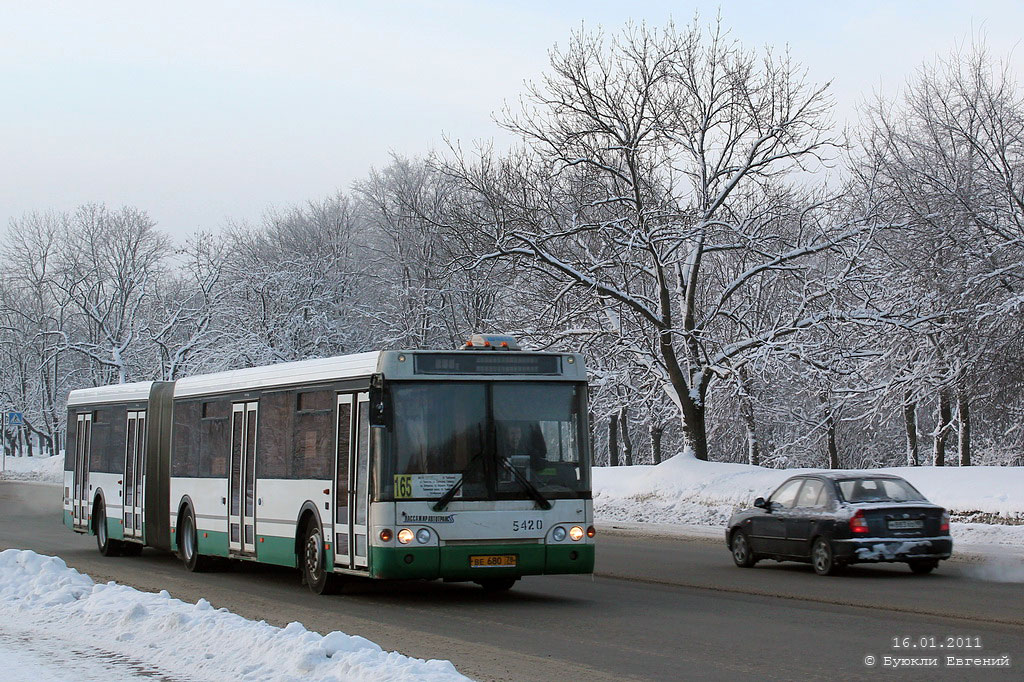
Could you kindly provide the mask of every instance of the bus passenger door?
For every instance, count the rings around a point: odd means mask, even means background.
[[[91,444],[91,413],[77,414],[76,437],[76,445],[72,510],[73,525],[76,530],[87,530],[89,526],[89,514],[91,513],[89,495],[88,479]]]
[[[127,415],[127,442],[125,459],[123,491],[124,507],[124,537],[142,538],[143,488],[143,476],[145,469],[146,435],[146,411],[129,411]]]
[[[333,485],[333,529],[334,561],[335,567],[351,568],[350,538],[351,534],[349,511],[349,463],[352,438],[352,416],[353,394],[338,394],[337,399],[337,426],[335,467]]]
[[[229,484],[228,498],[229,502],[228,528],[229,534],[229,550],[236,553],[255,554],[255,455],[258,403],[254,402],[234,403],[232,409]]]
[[[340,394],[338,398],[338,422],[336,462],[334,484],[334,558],[336,567],[358,569],[367,567],[367,538],[369,451],[368,407],[370,402],[368,393]]]
[[[352,512],[352,545],[353,568],[367,568],[368,493],[369,451],[369,430],[368,425],[369,393],[360,393],[356,395],[358,401],[354,435],[353,459],[350,468],[353,474],[350,493],[352,497],[350,508]]]

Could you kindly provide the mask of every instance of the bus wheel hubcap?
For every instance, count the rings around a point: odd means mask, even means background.
[[[307,568],[311,576],[315,579],[319,578],[320,564],[319,539],[319,534],[312,534],[307,542],[306,555],[306,560]]]

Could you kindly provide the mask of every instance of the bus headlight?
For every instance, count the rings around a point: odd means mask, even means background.
[[[416,533],[416,539],[420,544],[424,544],[428,543],[431,539],[431,534],[430,530],[425,528],[420,528]]]
[[[403,528],[398,532],[397,537],[401,544],[406,544],[410,543],[413,539],[414,535],[412,531],[407,528]]]
[[[566,530],[560,526],[556,526],[552,532],[552,539],[557,542],[560,542],[564,540],[566,536]]]
[[[388,529],[383,529],[380,533],[380,537],[381,541],[386,542],[390,542],[393,536],[392,530]]]
[[[584,531],[582,527],[578,526],[574,526],[570,528],[569,533],[570,538],[574,541],[578,541],[582,539],[584,535]]]

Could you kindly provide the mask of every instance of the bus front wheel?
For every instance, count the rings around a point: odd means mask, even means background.
[[[337,578],[326,571],[326,556],[322,534],[318,524],[311,520],[307,524],[304,536],[302,559],[302,570],[303,582],[308,585],[311,591],[317,594],[330,594],[336,591],[337,585]]]

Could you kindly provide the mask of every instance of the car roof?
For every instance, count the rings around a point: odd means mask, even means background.
[[[901,476],[885,473],[876,473],[868,471],[846,470],[835,470],[837,471],[815,472],[794,475],[792,478],[805,477],[814,477],[826,479],[834,481],[859,479],[864,478],[871,478],[897,480],[903,480]]]

